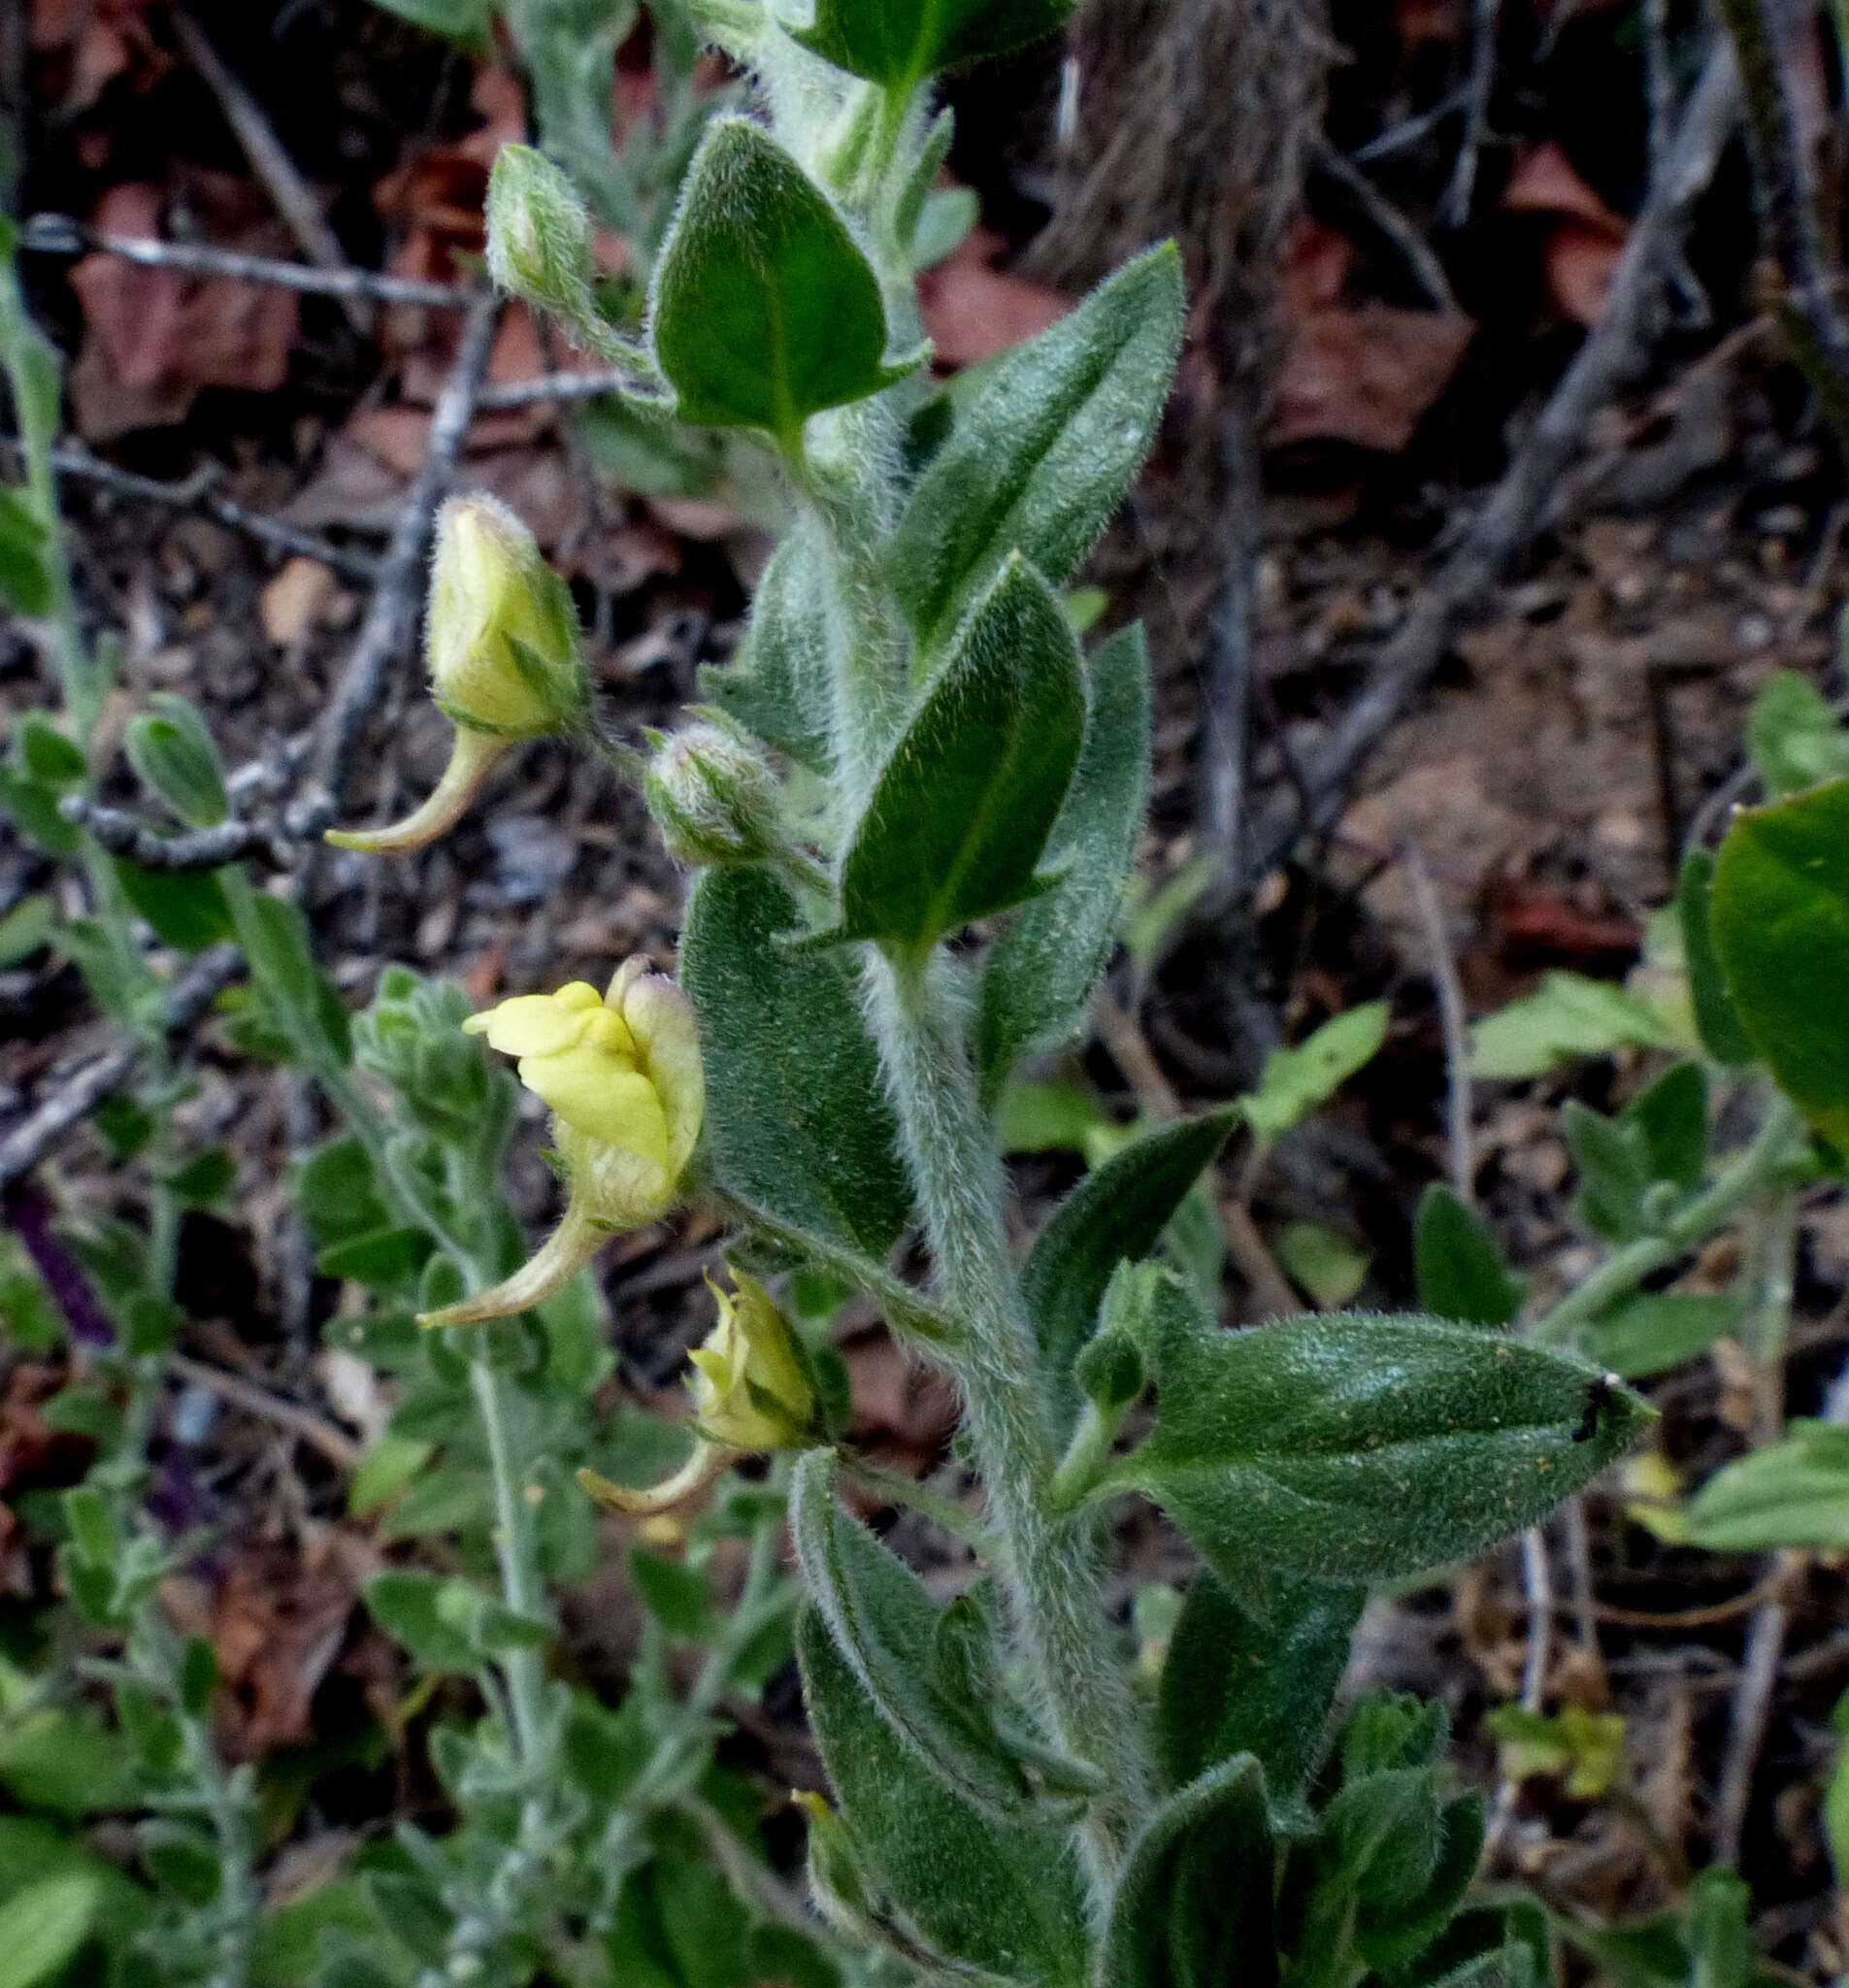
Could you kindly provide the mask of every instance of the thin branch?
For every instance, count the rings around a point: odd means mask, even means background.
[[[1713,1837],[1714,1862],[1723,1865],[1737,1864],[1754,1773],[1765,1737],[1789,1620],[1785,1606],[1772,1600],[1756,1610],[1748,1630],[1744,1660],[1733,1701],[1728,1743],[1720,1787]]]
[[[1416,843],[1409,840],[1404,846],[1403,859],[1414,909],[1425,936],[1443,1034],[1447,1082],[1447,1140],[1449,1170],[1455,1191],[1466,1204],[1473,1203],[1475,1172],[1472,1147],[1472,1111],[1467,1011],[1461,982],[1431,873]]]
[[[295,856],[296,843],[274,825],[235,819],[205,829],[178,835],[163,835],[133,812],[97,804],[81,795],[70,795],[58,804],[61,817],[87,829],[92,838],[111,854],[127,858],[144,869],[164,872],[205,871],[256,855],[277,868],[287,868]]]
[[[1317,800],[1306,815],[1290,794],[1281,794],[1256,822],[1257,876],[1275,868],[1302,834],[1323,831],[1338,816],[1354,778],[1376,745],[1429,681],[1463,619],[1541,524],[1560,480],[1595,415],[1634,369],[1697,204],[1710,182],[1739,115],[1738,86],[1731,46],[1718,37],[1685,111],[1664,174],[1653,186],[1627,239],[1603,311],[1497,486],[1378,662],[1367,688],[1344,712],[1310,765],[1310,787]]]
[[[1443,217],[1452,228],[1464,228],[1470,218],[1479,154],[1487,133],[1489,101],[1493,85],[1500,20],[1500,0],[1474,0],[1470,71],[1467,86],[1467,113],[1466,126],[1453,175],[1442,203]]]
[[[215,95],[236,138],[304,254],[319,269],[343,275],[350,271],[349,260],[316,199],[277,136],[257,101],[226,65],[191,15],[183,7],[173,10],[170,23],[183,52]],[[371,333],[375,315],[369,304],[355,295],[344,298],[345,314],[355,332],[364,337]]]
[[[1397,249],[1435,308],[1454,315],[1461,310],[1438,257],[1414,225],[1378,189],[1359,168],[1325,138],[1318,137],[1312,148],[1312,160],[1317,169],[1340,185],[1354,200],[1373,227]]]
[[[71,216],[46,212],[29,217],[20,230],[20,250],[71,258],[88,252],[110,253],[139,266],[175,268],[182,271],[289,288],[303,293],[377,300],[384,303],[469,311],[485,293],[479,285],[407,280],[360,269],[331,271],[206,246],[101,233]]]
[[[50,451],[53,469],[62,477],[75,478],[125,498],[204,513],[228,528],[290,555],[311,558],[347,577],[370,582],[379,577],[380,561],[376,556],[337,546],[317,536],[248,509],[218,494],[215,486],[220,472],[210,463],[183,480],[169,482],[129,472],[96,457],[81,446],[63,445]],[[7,437],[5,447],[17,453],[17,444]]]
[[[125,1042],[83,1066],[0,1142],[0,1191],[31,1170],[50,1147],[126,1080],[143,1054],[143,1044]],[[191,1025],[223,988],[243,971],[242,955],[229,944],[213,947],[194,962],[175,986],[163,1022],[170,1035]]]
[[[434,514],[449,488],[492,348],[499,314],[498,302],[491,293],[477,294],[454,363],[435,407],[425,455],[396,521],[366,618],[333,696],[315,728],[311,789],[289,812],[290,831],[307,838],[334,819],[347,760],[358,735],[383,692],[390,666],[406,646],[416,617],[418,595]]]
[[[1814,178],[1798,134],[1786,61],[1781,58],[1778,31],[1761,0],[1721,0],[1721,11],[1733,40],[1745,99],[1756,204],[1766,249],[1778,263],[1787,290],[1778,315],[1844,461],[1849,463],[1849,327],[1836,304]]]
[[[309,1443],[339,1470],[350,1474],[362,1460],[362,1446],[311,1409],[221,1369],[178,1353],[168,1354],[168,1366],[182,1379],[212,1392],[231,1406],[285,1431]]]
[[[519,409],[546,402],[574,403],[622,395],[647,386],[640,371],[608,370],[587,373],[554,372],[534,378],[486,386],[478,396],[477,405],[483,411]]]

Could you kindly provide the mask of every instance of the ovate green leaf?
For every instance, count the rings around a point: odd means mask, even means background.
[[[829,766],[832,690],[825,600],[828,579],[810,524],[799,524],[781,543],[760,580],[744,643],[735,660],[722,668],[703,666],[699,675],[702,694],[773,747],[815,771],[826,772]]]
[[[1702,1046],[1716,1062],[1728,1068],[1742,1068],[1756,1060],[1754,1048],[1729,994],[1712,936],[1711,896],[1716,860],[1707,850],[1691,850],[1684,859],[1678,878],[1676,906],[1681,928],[1691,1003]]]
[[[1822,782],[1849,775],[1849,737],[1819,688],[1807,678],[1790,669],[1774,670],[1759,693],[1748,719],[1746,739],[1749,754],[1774,801]]]
[[[1003,358],[971,403],[960,410],[955,429],[920,480],[890,545],[889,572],[900,605],[929,650],[943,646],[968,601],[984,587],[1010,551],[1020,550],[1055,585],[1072,577],[1141,466],[1167,397],[1182,331],[1183,298],[1179,256],[1172,244],[1146,253],[1114,275],[1068,317]]]
[[[1446,1184],[1435,1181],[1422,1196],[1415,1220],[1413,1243],[1415,1280],[1421,1309],[1436,1317],[1498,1329],[1514,1322],[1526,1296],[1526,1283],[1508,1271],[1497,1242],[1480,1217]]]
[[[913,954],[970,922],[1020,903],[1047,887],[1036,871],[1077,764],[1085,718],[1084,685],[1076,646],[1055,595],[1027,561],[1014,557],[974,610],[881,769],[844,857],[841,879],[842,938],[874,940]]]
[[[1725,1468],[1707,1482],[1689,1507],[1692,1542],[1715,1551],[1750,1552],[1789,1548],[1839,1551],[1849,1546],[1849,1430],[1813,1420],[1794,1419],[1786,1441],[1755,1451]]]
[[[1069,0],[816,0],[809,26],[790,28],[794,38],[838,68],[881,84],[903,100],[916,85],[934,74],[998,56],[1055,32],[1072,10]]]
[[[1605,1054],[1626,1046],[1657,1046],[1670,1042],[1672,1033],[1664,1015],[1652,1004],[1610,983],[1565,972],[1549,972],[1536,991],[1475,1024],[1471,1033],[1470,1074],[1477,1077],[1520,1080],[1536,1077],[1574,1057]]]
[[[1385,1041],[1390,1014],[1384,1002],[1360,1005],[1323,1024],[1300,1044],[1271,1051],[1257,1090],[1239,1101],[1241,1110],[1256,1138],[1266,1143],[1275,1141],[1334,1096],[1337,1090],[1370,1060]]]
[[[97,1880],[85,1872],[71,1872],[42,1878],[17,1892],[0,1906],[0,1988],[41,1988],[70,1963],[90,1936],[100,1898]]]
[[[1090,661],[1084,736],[1073,779],[1047,841],[1048,864],[1062,875],[1059,884],[1022,909],[991,947],[984,968],[977,1034],[977,1060],[985,1099],[993,1100],[1020,1056],[1076,1027],[1108,957],[1121,902],[1146,810],[1149,774],[1149,699],[1147,659],[1140,623],[1106,642]]]

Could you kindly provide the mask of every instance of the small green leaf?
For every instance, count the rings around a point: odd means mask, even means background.
[[[1078,763],[1085,714],[1084,685],[1076,646],[1055,597],[1043,579],[1020,557],[1011,557],[974,612],[886,760],[849,844],[841,871],[842,938],[877,941],[912,955],[975,919],[1024,902],[1048,886],[1036,870]]]
[[[414,1281],[434,1247],[433,1238],[421,1227],[390,1226],[335,1243],[319,1252],[315,1268],[322,1276],[356,1282],[381,1292],[394,1292]]]
[[[791,1530],[809,1603],[821,1614],[839,1654],[853,1672],[869,1704],[912,1751],[919,1766],[989,1816],[1005,1822],[1032,1798],[1019,1767],[1000,1746],[981,1709],[953,1696],[929,1661],[940,1640],[943,1612],[915,1574],[858,1523],[840,1511],[835,1503],[835,1453],[816,1449],[800,1460],[791,1490]]]
[[[65,1970],[91,1935],[100,1897],[97,1880],[86,1872],[73,1872],[43,1878],[17,1892],[0,1906],[0,1988],[39,1988]]]
[[[671,1637],[689,1641],[701,1641],[712,1629],[713,1617],[708,1580],[702,1572],[639,1546],[632,1549],[628,1562],[630,1576],[645,1608]]]
[[[1352,1302],[1362,1288],[1372,1261],[1372,1253],[1337,1230],[1321,1223],[1300,1220],[1288,1224],[1276,1237],[1273,1247],[1278,1264],[1319,1309],[1337,1309]]]
[[[868,1701],[859,1678],[837,1647],[819,1612],[806,1607],[798,1624],[797,1645],[810,1723],[861,1865],[868,1877],[916,1929],[928,1951],[1015,1982],[1076,1983],[1085,1978],[1086,1912],[1066,1829],[995,1821],[925,1768]]]
[[[353,1517],[365,1517],[390,1502],[424,1469],[436,1452],[436,1444],[388,1432],[378,1440],[360,1460],[348,1487],[348,1510]]]
[[[51,606],[51,580],[46,557],[47,537],[43,523],[17,491],[0,486],[0,592],[16,613],[32,617],[47,615]]]
[[[1015,1063],[1027,1052],[1077,1028],[1108,958],[1126,881],[1130,876],[1147,806],[1149,772],[1149,688],[1146,650],[1139,622],[1106,642],[1089,663],[1084,738],[1070,786],[1046,844],[1048,866],[1062,875],[1056,886],[1021,909],[990,948],[983,970],[977,1035],[977,1061],[985,1100],[993,1101]]]
[[[1004,1153],[1027,1153],[1061,1150],[1087,1155],[1092,1139],[1108,1121],[1096,1096],[1080,1085],[1066,1081],[1040,1082],[1014,1078],[1005,1086],[993,1111],[997,1139]]]
[[[163,1186],[183,1207],[211,1210],[222,1207],[236,1184],[238,1165],[230,1152],[225,1146],[213,1146],[200,1151],[182,1165],[163,1176]]]
[[[1569,1098],[1562,1111],[1562,1128],[1579,1175],[1579,1186],[1573,1209],[1579,1220],[1600,1237],[1622,1244],[1645,1232],[1644,1201],[1653,1180],[1647,1143],[1641,1128],[1622,1117],[1607,1117]]]
[[[1626,1450],[1652,1411],[1578,1357],[1416,1317],[1332,1313],[1227,1334],[1205,1321],[1179,1280],[1150,1265],[1138,1274],[1153,1283],[1146,1350],[1155,1375],[1160,1414],[1151,1438],[1111,1471],[1105,1482],[1143,1491],[1166,1508],[1238,1593],[1252,1563],[1347,1581],[1394,1577],[1476,1552],[1538,1520]]]
[[[1167,244],[1121,269],[1062,321],[1003,357],[959,414],[954,431],[921,477],[888,548],[888,570],[898,602],[929,652],[943,647],[969,601],[983,589],[1010,552],[1019,550],[1056,586],[1071,579],[1141,467],[1167,398],[1182,330],[1183,299],[1179,254]]]
[[[1673,1065],[1626,1107],[1621,1117],[1641,1134],[1651,1180],[1667,1182],[1688,1194],[1700,1187],[1708,1155],[1707,1077],[1700,1063],[1688,1061]]]
[[[1815,1128],[1840,1149],[1849,1150],[1849,1030],[1843,1023],[1842,993],[1849,984],[1849,779],[1736,817],[1720,848],[1711,902],[1715,944],[1740,1022],[1776,1080]]]
[[[423,1570],[401,1569],[375,1575],[365,1586],[366,1607],[384,1633],[400,1643],[422,1669],[438,1674],[472,1675],[479,1669],[480,1658],[467,1635],[449,1619],[443,1607],[446,1591],[453,1585],[468,1595],[467,1583],[454,1583]]]
[[[845,953],[789,949],[781,941],[801,925],[796,905],[782,884],[767,872],[730,867],[704,872],[689,902],[682,941],[682,977],[695,1006],[708,1067],[728,1073],[709,1093],[706,1139],[715,1177],[725,1191],[781,1223],[878,1261],[912,1219],[910,1186],[897,1150],[897,1128],[886,1096],[877,1054],[863,1021],[858,976]]]
[[[1257,1759],[1242,1754],[1189,1784],[1155,1812],[1132,1844],[1113,1897],[1104,1938],[1100,1978],[1115,1988],[1222,1988],[1236,1980],[1243,1988],[1269,1988],[1278,1977],[1273,1898],[1277,1854],[1271,1830],[1265,1775]]]
[[[976,225],[980,215],[979,199],[973,189],[959,186],[936,190],[927,195],[912,241],[911,257],[914,269],[921,271],[931,268],[953,253]]]
[[[300,907],[261,891],[250,891],[233,911],[237,937],[250,964],[252,975],[274,1007],[298,1052],[311,1062],[345,1069],[352,1060],[350,1021],[338,992],[316,965],[308,922]]]
[[[1241,1099],[1238,1106],[1257,1139],[1269,1145],[1323,1105],[1378,1051],[1386,1037],[1391,1012],[1384,1002],[1360,1005],[1323,1024],[1300,1044],[1271,1051],[1257,1091]]]
[[[1752,1452],[1723,1469],[1703,1486],[1688,1508],[1692,1542],[1713,1551],[1753,1552],[1787,1548],[1836,1551],[1849,1547],[1849,1429],[1802,1418],[1792,1421],[1786,1441]]]
[[[1627,1046],[1656,1047],[1671,1042],[1673,1032],[1661,1012],[1650,1003],[1605,981],[1565,972],[1549,972],[1536,991],[1475,1024],[1471,1033],[1470,1074],[1477,1077],[1518,1081],[1542,1075],[1562,1063],[1579,1057],[1606,1054]]]
[[[35,711],[23,713],[15,720],[12,733],[13,749],[23,772],[33,779],[60,789],[73,787],[83,781],[87,769],[83,753],[47,712]]]
[[[1822,692],[1806,677],[1786,668],[1773,671],[1756,698],[1746,728],[1747,748],[1771,799],[1782,799],[1823,782],[1849,775],[1849,738]]]
[[[187,828],[202,829],[221,824],[229,812],[229,801],[216,744],[203,717],[187,700],[172,693],[156,692],[149,700],[150,709],[130,721],[124,740],[124,750],[139,779]]]
[[[492,17],[491,0],[375,0],[382,9],[435,35],[452,42],[467,52],[487,52]]]
[[[1134,1142],[1073,1188],[1040,1235],[1022,1272],[1022,1296],[1041,1347],[1043,1371],[1052,1376],[1065,1414],[1076,1408],[1068,1380],[1074,1358],[1096,1328],[1100,1305],[1118,1263],[1147,1256],[1197,1179],[1216,1158],[1238,1121],[1238,1106],[1161,1128]]]
[[[21,898],[0,920],[0,972],[17,966],[44,948],[51,938],[55,914],[50,899],[40,893]]]
[[[113,867],[123,895],[164,944],[192,954],[230,936],[234,927],[221,884],[210,872],[147,870],[123,858],[116,858]]]
[[[1009,52],[1056,32],[1071,11],[1071,0],[816,0],[809,26],[787,26],[791,36],[837,68],[880,84],[903,101],[928,77]]]
[[[20,1805],[76,1818],[132,1806],[136,1792],[131,1765],[124,1748],[91,1706],[49,1706],[0,1729],[0,1782]]]
[[[325,1142],[301,1162],[296,1174],[296,1197],[301,1215],[314,1241],[324,1247],[390,1226],[390,1213],[380,1194],[367,1150],[356,1138],[345,1137]]]
[[[1205,1567],[1194,1576],[1162,1671],[1156,1724],[1165,1770],[1177,1787],[1242,1753],[1257,1756],[1271,1800],[1285,1803],[1301,1794],[1322,1750],[1326,1721],[1367,1593],[1363,1586],[1269,1574],[1254,1583],[1256,1607],[1248,1607]]]
[[[1434,1182],[1424,1191],[1415,1219],[1413,1245],[1415,1281],[1421,1309],[1436,1317],[1497,1329],[1513,1323],[1526,1298],[1526,1282],[1508,1271],[1500,1247],[1482,1218],[1445,1183]]]
[[[1707,850],[1692,850],[1685,856],[1678,878],[1676,901],[1692,1007],[1702,1046],[1716,1062],[1729,1069],[1742,1069],[1756,1060],[1753,1044],[1729,995],[1712,935],[1711,897],[1716,858]]]
[[[792,530],[775,552],[759,582],[746,638],[737,657],[723,668],[707,665],[700,670],[701,694],[773,747],[815,772],[826,773],[831,761],[832,688],[825,606],[828,581],[813,525],[805,521]]]
[[[886,324],[877,278],[825,195],[761,126],[738,117],[714,118],[689,169],[681,204],[656,268],[650,326],[658,364],[677,392],[679,418],[696,424],[767,429],[790,454],[800,453],[804,421],[817,412],[867,397],[905,376],[914,363],[885,363]]]

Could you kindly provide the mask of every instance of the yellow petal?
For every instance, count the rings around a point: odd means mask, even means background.
[[[589,1017],[582,1008],[566,1000],[570,987],[559,994],[515,996],[482,1014],[471,1016],[463,1026],[471,1033],[485,1034],[492,1048],[521,1058],[547,1057],[563,1052],[578,1044],[585,1032]]]
[[[698,1142],[704,1115],[704,1076],[696,1022],[690,1001],[677,984],[661,976],[649,975],[634,977],[622,992],[622,1013],[636,1044],[639,1061],[660,1095],[666,1122],[668,1172],[677,1178]]]
[[[668,1159],[668,1134],[661,1102],[651,1084],[624,1059],[589,1044],[580,1044],[552,1054],[523,1056],[519,1064],[520,1080],[552,1108],[559,1117],[596,1143],[633,1152],[665,1172]]]

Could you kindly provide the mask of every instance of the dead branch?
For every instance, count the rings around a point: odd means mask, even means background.
[[[108,853],[126,858],[146,870],[175,872],[209,870],[255,856],[277,867],[286,867],[294,858],[296,844],[274,825],[236,819],[182,835],[162,835],[132,812],[97,804],[81,795],[70,795],[58,804],[63,818],[84,828]]]

